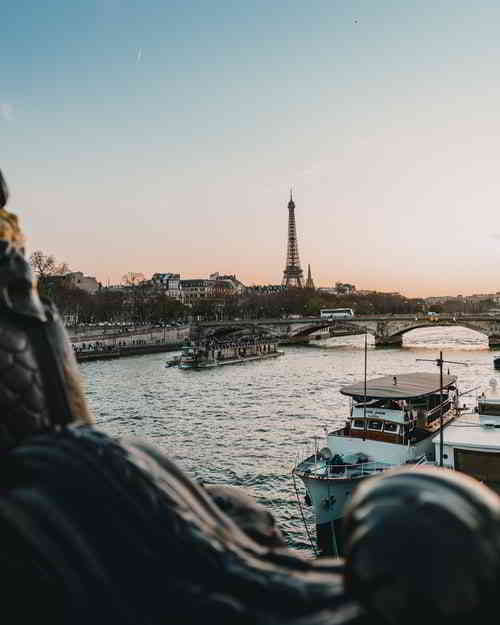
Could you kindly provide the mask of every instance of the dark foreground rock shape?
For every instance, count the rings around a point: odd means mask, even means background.
[[[69,428],[57,433],[36,435],[0,459],[0,548],[2,567],[2,604],[6,613],[14,610],[18,623],[32,622],[33,611],[54,623],[187,624],[205,622],[241,625],[247,623],[280,624],[363,623],[363,610],[344,595],[341,561],[306,561],[286,548],[270,549],[257,544],[214,504],[208,495],[159,452],[141,442],[119,443],[90,428]]]

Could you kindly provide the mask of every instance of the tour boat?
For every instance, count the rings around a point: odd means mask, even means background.
[[[435,462],[434,436],[446,425],[455,419],[458,399],[456,376],[417,372],[376,378],[340,388],[340,393],[350,398],[349,415],[344,425],[326,433],[326,446],[316,449],[315,453],[296,463],[292,473],[303,481],[306,489],[306,502],[312,504],[315,515],[317,544],[320,555],[341,555],[343,551],[341,527],[345,505],[360,481],[392,468],[404,465],[415,466]]]
[[[232,364],[239,364],[244,362],[275,358],[281,356],[284,352],[277,350],[277,339],[269,338],[246,338],[220,341],[214,339],[194,344],[187,345],[182,348],[179,364],[180,369],[203,369]]]

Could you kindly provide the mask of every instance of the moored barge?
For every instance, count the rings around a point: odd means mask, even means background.
[[[350,398],[349,415],[344,425],[327,433],[326,446],[296,464],[292,472],[302,480],[306,488],[306,501],[313,506],[316,524],[316,540],[320,555],[341,555],[343,550],[341,529],[345,505],[360,481],[392,468],[404,465],[434,464],[435,454],[433,439],[443,426],[455,419],[458,394],[455,375],[443,376],[442,385],[439,374],[417,372],[408,374],[385,376],[341,388],[340,392]]]

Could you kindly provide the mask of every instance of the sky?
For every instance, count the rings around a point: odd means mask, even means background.
[[[400,292],[408,296],[454,295],[500,291],[500,174],[500,47],[498,41],[500,6],[497,2],[450,0],[390,1],[282,0],[198,0],[82,0],[76,4],[61,0],[19,0],[2,5],[0,116],[1,166],[11,191],[10,209],[19,214],[28,238],[28,252],[39,249],[106,284],[117,284],[126,272],[175,272],[186,278],[206,277],[213,272],[236,274],[245,284],[279,284],[285,267],[289,188],[293,188],[301,263],[305,273],[309,263],[316,286],[330,286],[338,281],[354,283],[358,288]]]

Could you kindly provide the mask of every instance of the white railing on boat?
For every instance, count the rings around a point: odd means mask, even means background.
[[[430,463],[425,455],[414,460],[401,464],[388,463],[376,461],[356,463],[354,464],[329,464],[323,460],[319,461],[314,458],[310,460],[305,460],[296,465],[296,470],[299,472],[310,477],[323,479],[326,478],[333,479],[360,478],[374,475],[393,468],[402,467],[413,468]]]
[[[435,413],[439,413],[440,409],[444,412],[450,407],[451,403],[451,399],[447,399],[441,404],[440,404],[431,410],[427,412],[427,417],[434,415]]]
[[[296,468],[302,473],[308,474],[312,477],[325,478],[341,479],[366,476],[376,474],[399,465],[381,462],[366,462],[353,464],[335,465],[331,465],[324,462],[313,462],[303,462]]]

